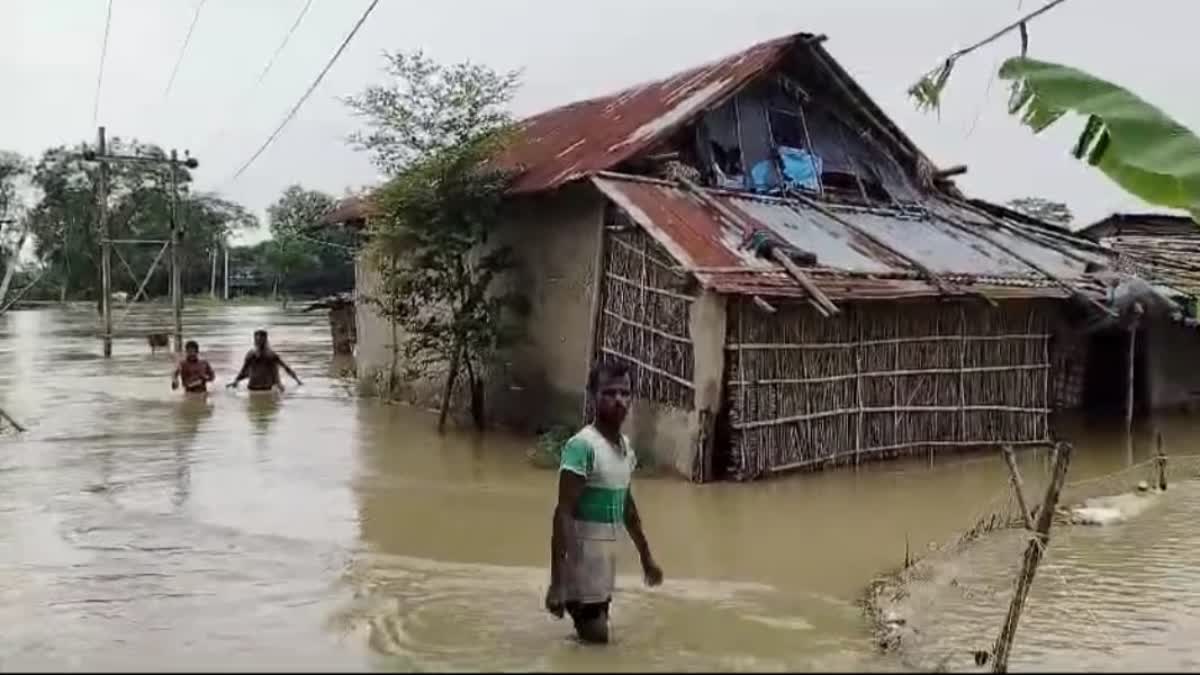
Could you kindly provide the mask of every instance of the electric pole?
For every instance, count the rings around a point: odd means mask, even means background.
[[[181,161],[176,150],[171,151],[169,158],[152,156],[107,154],[105,127],[98,127],[97,149],[84,151],[83,160],[99,162],[98,192],[99,196],[99,228],[101,232],[102,256],[102,293],[101,306],[104,319],[104,357],[111,357],[112,347],[111,284],[111,247],[114,242],[110,235],[107,208],[108,180],[108,162],[137,162],[167,166],[170,172],[169,182],[171,270],[171,291],[175,330],[174,348],[177,353],[182,352],[182,288],[179,245],[181,236],[177,213],[178,189],[178,172],[180,165],[193,169],[198,168],[198,161],[185,152],[185,159]],[[147,240],[121,240],[127,243],[153,243]]]
[[[225,302],[229,300],[229,290],[230,286],[229,279],[229,251],[228,240],[226,239],[223,246],[224,254],[223,288],[223,294]]]
[[[177,214],[178,188],[177,181],[178,157],[176,150],[172,149],[170,156],[170,215],[171,237],[171,291],[174,320],[174,350],[177,354],[182,352],[182,313],[183,307],[179,244],[180,244],[180,231]]]
[[[216,291],[217,269],[217,263],[218,247],[215,241],[210,248],[211,269],[210,280],[210,299],[215,300],[217,296]]]
[[[111,270],[111,251],[112,243],[108,220],[108,170],[105,126],[98,127],[96,157],[99,161],[98,174],[98,217],[102,251],[101,260],[102,291],[101,308],[103,320],[103,356],[111,359],[112,351]]]

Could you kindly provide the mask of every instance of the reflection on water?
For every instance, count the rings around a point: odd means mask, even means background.
[[[170,390],[171,355],[150,353],[141,334],[169,323],[169,314],[141,307],[132,314],[111,360],[100,359],[94,310],[88,307],[10,313],[0,319],[0,404],[30,427],[28,435],[0,439],[0,618],[6,627],[0,658],[6,668],[90,668],[502,669],[631,670],[640,668],[753,670],[893,668],[900,664],[879,659],[855,602],[869,578],[902,562],[906,543],[918,549],[963,527],[972,512],[1007,487],[1007,472],[998,458],[934,456],[749,485],[692,486],[669,478],[641,478],[635,486],[654,552],[668,574],[667,584],[651,591],[642,587],[632,547],[626,547],[613,614],[615,644],[599,650],[574,643],[569,622],[552,620],[541,608],[555,475],[531,468],[523,457],[530,440],[500,434],[434,433],[428,414],[355,397],[343,374],[352,362],[332,358],[325,318],[267,307],[190,308],[184,320],[223,384],[236,374],[254,328],[268,327],[275,347],[306,383],[268,397],[216,387],[205,397],[184,397]],[[1081,584],[1104,582],[1112,632],[1140,648],[1141,662],[1186,666],[1187,658],[1146,656],[1167,642],[1139,633],[1158,620],[1161,633],[1189,634],[1200,597],[1186,558],[1188,517],[1200,504],[1180,488],[1171,524],[1158,523],[1158,510],[1144,514],[1153,534],[1137,546],[1114,531],[1094,531],[1095,550],[1079,548]],[[1161,430],[1171,452],[1197,439],[1188,419],[1168,419],[1142,431],[1133,450],[1109,428],[1077,424],[1072,480],[1110,472],[1149,456],[1152,431]],[[1074,663],[1095,641],[1072,646],[1071,631],[1087,631],[1084,618],[1057,615],[1031,619],[1021,635],[1044,637],[1048,646],[1015,652],[1016,666]],[[1121,570],[1123,557],[1100,545],[1108,537],[1130,552],[1159,540],[1164,552],[1136,560],[1142,579]],[[1192,599],[1171,600],[1165,590],[1142,610],[1113,578],[1135,589],[1154,580]],[[1047,458],[1033,451],[1020,456],[1031,477]],[[989,614],[971,628],[989,635],[1000,623]]]

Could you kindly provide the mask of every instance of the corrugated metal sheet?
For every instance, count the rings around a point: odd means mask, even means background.
[[[520,137],[498,161],[500,165],[522,171],[512,190],[519,193],[544,190],[614,167],[632,157],[696,114],[729,96],[754,76],[775,64],[795,41],[812,37],[805,34],[797,34],[757,45],[739,53],[659,81],[642,84],[612,95],[566,105],[526,119],[520,126]]]
[[[966,292],[980,292],[992,297],[1065,297],[1067,291],[984,237],[974,236],[935,218],[885,210],[827,205],[840,218],[884,242],[883,248],[843,224],[796,201],[709,190],[707,194],[746,218],[752,227],[766,229],[797,247],[817,254],[817,264],[808,270],[816,283],[831,297],[890,298],[939,294],[899,253],[933,270]],[[693,270],[704,285],[722,292],[793,296],[805,294],[780,268],[739,248],[745,234],[687,191],[665,181],[606,173],[592,179],[599,189],[657,239],[683,265]],[[1085,259],[1097,259],[1097,254],[1081,249],[1044,245],[982,221],[971,212],[943,206],[938,211],[944,217],[987,233],[987,237],[1044,267],[1058,277],[1083,284]]]
[[[354,196],[342,200],[328,213],[321,218],[320,225],[327,225],[348,223],[365,219],[375,213],[375,207],[368,197]]]

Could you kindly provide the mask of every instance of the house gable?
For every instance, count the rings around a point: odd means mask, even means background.
[[[824,37],[801,33],[755,45],[747,50],[661,80],[635,86],[615,94],[570,104],[525,119],[515,141],[496,162],[517,172],[513,192],[526,193],[547,190],[606,170],[660,176],[666,163],[681,163],[696,171],[701,182],[711,186],[762,190],[779,185],[783,166],[775,154],[781,149],[810,152],[822,173],[808,186],[821,193],[825,188],[884,203],[917,200],[920,186],[931,187],[932,164],[820,45]]]

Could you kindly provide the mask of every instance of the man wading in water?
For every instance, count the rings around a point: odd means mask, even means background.
[[[282,367],[295,382],[299,386],[303,384],[290,367],[269,347],[267,331],[261,329],[254,332],[254,341],[255,347],[247,353],[242,367],[235,380],[226,386],[236,388],[241,380],[249,378],[248,391],[268,391],[275,387],[284,392],[284,387],[279,377],[278,369]]]
[[[565,611],[571,615],[579,638],[588,643],[607,643],[609,638],[608,614],[616,575],[616,543],[619,527],[624,526],[638,551],[647,585],[656,586],[662,582],[663,574],[651,555],[630,487],[632,472],[636,465],[636,457],[621,429],[627,413],[631,395],[631,380],[626,367],[615,362],[596,365],[589,374],[587,386],[595,404],[595,419],[567,442],[562,450],[558,500],[553,519],[551,543],[551,583],[545,599],[546,609],[560,619]]]
[[[171,386],[173,390],[178,389],[181,379],[186,393],[207,393],[206,383],[215,380],[215,374],[210,364],[205,360],[199,358],[199,347],[196,341],[190,340],[185,343],[185,358],[177,364],[177,368],[173,373]]]

